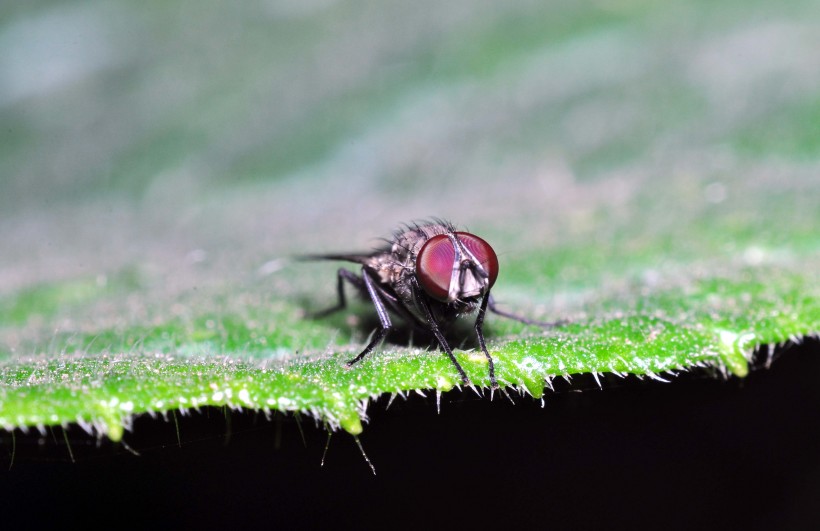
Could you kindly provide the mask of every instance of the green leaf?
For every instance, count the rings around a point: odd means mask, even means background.
[[[0,228],[0,426],[9,429],[75,424],[119,440],[135,415],[216,406],[309,414],[333,427],[359,434],[370,401],[386,395],[448,391],[461,382],[446,355],[399,336],[349,370],[343,364],[362,350],[376,322],[366,300],[326,319],[307,319],[304,312],[334,305],[337,264],[291,262],[294,254],[367,250],[402,222],[438,214],[480,235],[494,246],[502,263],[494,295],[504,309],[542,320],[568,319],[569,324],[550,331],[489,315],[485,331],[501,384],[539,398],[557,377],[609,373],[666,379],[681,371],[709,368],[723,375],[745,376],[754,349],[820,333],[820,163],[816,131],[817,113],[816,3],[667,3],[661,4],[468,6],[473,18],[455,16],[459,2],[409,14],[402,3],[381,3],[375,11],[342,4],[306,11],[257,13],[252,6],[185,11],[133,2],[113,7],[64,7],[11,13],[0,21],[0,35],[34,65],[40,37],[59,27],[78,42],[79,64],[64,56],[65,78],[18,77],[0,104]],[[470,320],[453,330],[456,356],[480,391],[489,385],[486,359],[476,347]]]

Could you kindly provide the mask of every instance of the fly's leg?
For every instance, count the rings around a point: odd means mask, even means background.
[[[553,328],[565,325],[570,322],[567,320],[562,320],[551,322],[543,322],[530,319],[498,309],[493,298],[488,295],[482,304],[482,311],[486,305],[492,313],[529,325],[533,325],[545,328]]]
[[[483,333],[483,324],[488,304],[490,300],[489,291],[484,297],[481,305],[479,309],[475,324],[475,329],[481,349],[488,361],[489,375],[492,389],[498,389],[499,386],[495,376],[494,362],[486,347],[485,339]]]
[[[312,318],[321,318],[346,308],[346,299],[344,291],[344,281],[346,280],[355,287],[361,290],[364,288],[363,280],[352,272],[340,267],[337,273],[337,277],[338,281],[337,285],[338,297],[338,303],[330,308],[308,314]]]
[[[472,385],[471,381],[456,359],[451,349],[434,318],[424,296],[420,293],[420,288],[414,280],[413,284],[414,296],[419,305],[422,309],[424,313],[430,330],[435,336],[440,346],[446,353],[458,372],[464,385]]]
[[[362,359],[368,354],[383,340],[390,330],[392,326],[387,310],[383,301],[376,288],[372,279],[366,269],[363,268],[361,279],[376,309],[382,327],[374,334],[374,336],[362,352],[353,359],[349,360],[346,364],[348,368]],[[341,268],[340,275],[342,271],[348,272]],[[356,280],[361,280],[357,276]],[[341,280],[339,285],[341,286]]]

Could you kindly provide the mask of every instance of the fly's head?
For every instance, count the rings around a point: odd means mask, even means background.
[[[417,254],[415,268],[416,276],[422,288],[431,298],[444,303],[464,303],[469,304],[483,297],[495,283],[499,268],[497,256],[491,246],[484,240],[470,233],[449,230],[445,233],[432,236],[426,241]]]

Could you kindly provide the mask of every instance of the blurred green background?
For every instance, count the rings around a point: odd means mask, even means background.
[[[526,230],[544,244],[604,230],[634,215],[664,225],[691,219],[660,219],[670,204],[683,203],[689,211],[742,200],[746,189],[777,179],[809,221],[816,221],[817,190],[820,129],[820,10],[815,2],[498,2],[334,2],[329,0],[236,2],[11,2],[0,7],[0,204],[3,227],[0,293],[41,280],[96,269],[90,260],[71,260],[70,253],[91,251],[103,255],[104,267],[205,247],[220,252],[233,243],[242,256],[308,249],[334,241],[345,228],[344,247],[387,233],[399,221],[435,214],[480,227],[499,226],[498,232]],[[635,213],[632,199],[642,193],[654,199]]]
[[[817,250],[820,220],[820,9],[815,2],[477,2],[417,3],[316,1],[246,2],[5,2],[0,11],[0,315],[7,324],[0,338],[17,352],[24,323],[34,344],[50,341],[55,329],[90,332],[211,311],[217,294],[230,300],[238,290],[261,291],[276,299],[313,296],[315,305],[332,299],[333,266],[289,268],[279,258],[295,253],[369,249],[399,223],[432,215],[445,217],[491,240],[503,261],[499,298],[527,305],[547,305],[557,314],[577,311],[584,291],[605,289],[604,281],[684,267],[711,259],[754,265]],[[109,294],[108,306],[92,306],[103,286]]]
[[[545,318],[569,317],[578,324],[623,315],[693,316],[694,303],[705,314],[730,310],[735,323],[750,300],[763,312],[804,308],[815,299],[820,242],[820,5],[815,1],[675,1],[341,2],[314,0],[235,2],[28,2],[9,0],[0,7],[0,356],[25,363],[66,353],[144,353],[251,356],[269,359],[359,344],[370,331],[343,316],[325,323],[305,323],[300,311],[334,301],[334,264],[292,266],[285,257],[297,253],[367,250],[401,222],[440,215],[485,237],[499,252],[502,270],[495,296],[509,308]],[[698,291],[693,284],[705,278],[731,278],[747,287]],[[803,328],[781,329],[773,338],[806,332],[817,315],[794,312]],[[664,289],[679,294],[644,306],[641,299]],[[494,335],[519,334],[521,327],[495,321]]]

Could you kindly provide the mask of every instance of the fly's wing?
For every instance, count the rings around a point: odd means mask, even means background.
[[[381,248],[376,248],[370,251],[345,253],[313,254],[299,255],[292,257],[296,260],[303,261],[318,261],[322,260],[345,261],[373,267],[374,263],[373,260],[375,257],[389,253],[389,242],[385,240],[385,246]]]
[[[372,257],[374,253],[346,253],[342,254],[320,254],[298,255],[292,258],[301,261],[316,261],[325,260],[344,261],[362,264],[364,264]]]

